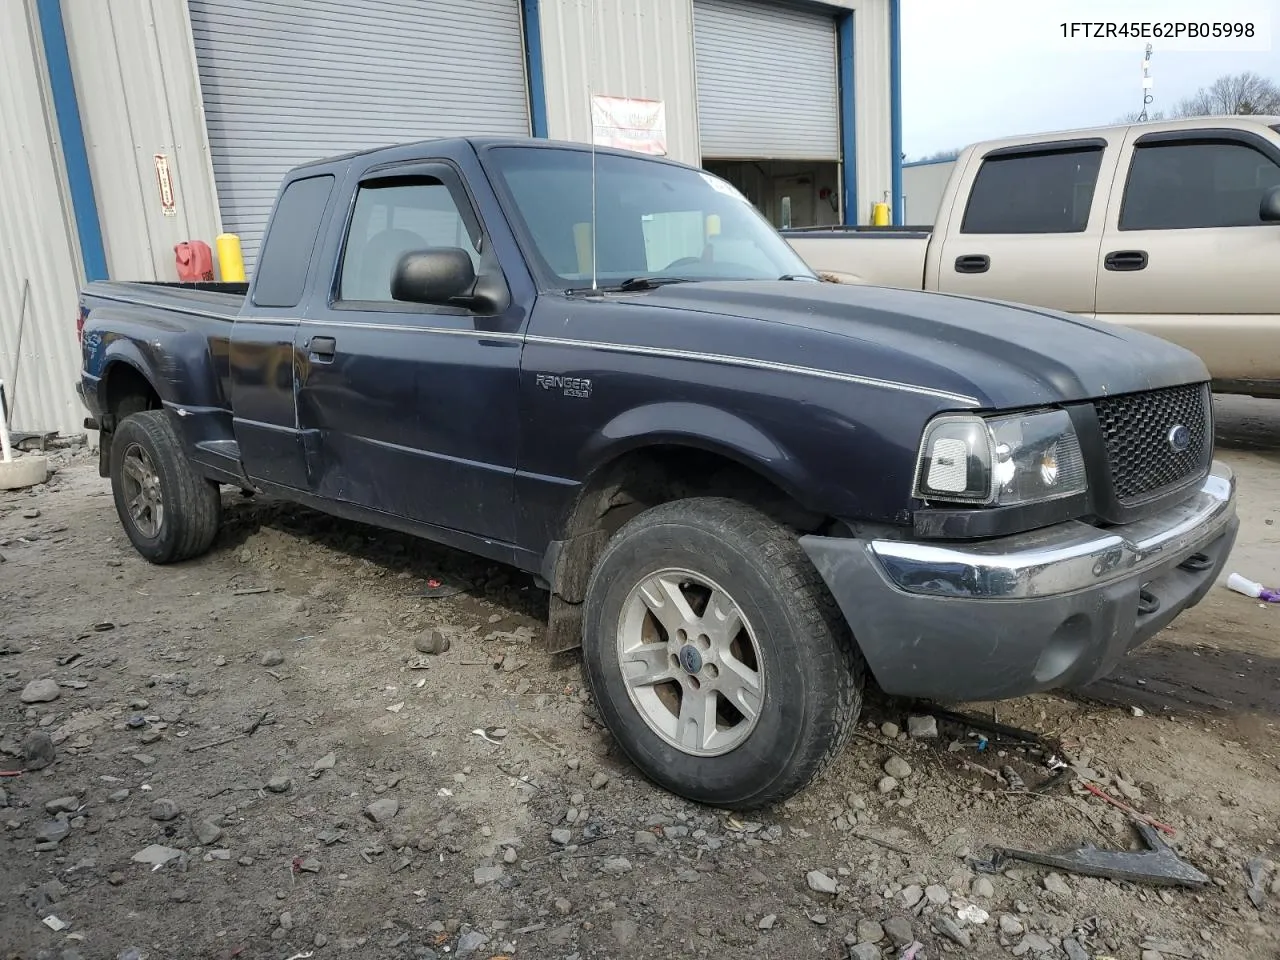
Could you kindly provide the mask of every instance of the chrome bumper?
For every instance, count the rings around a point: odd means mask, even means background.
[[[1152,518],[1107,530],[1075,521],[1024,534],[960,546],[948,546],[905,541],[873,540],[866,546],[885,577],[903,591],[923,595],[990,600],[1015,600],[1068,594],[1139,575],[1176,555],[1195,553],[1197,547],[1215,541],[1231,524],[1235,515],[1236,482],[1232,469],[1216,460],[1197,494]]]

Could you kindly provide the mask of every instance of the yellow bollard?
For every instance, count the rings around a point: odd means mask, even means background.
[[[236,234],[224,233],[217,236],[216,245],[222,282],[244,282],[246,279],[243,256],[240,239]]]
[[[888,204],[883,202],[878,202],[873,204],[872,209],[871,224],[874,226],[887,226],[890,222],[890,209]]]

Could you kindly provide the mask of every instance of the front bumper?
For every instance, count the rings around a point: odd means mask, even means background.
[[[906,541],[805,537],[800,541],[835,597],[879,685],[890,694],[945,700],[1003,699],[1041,690],[1085,684],[1109,672],[1121,657],[1202,599],[1222,571],[1236,536],[1235,479],[1230,467],[1216,462],[1198,492],[1153,518],[1106,530],[1075,521],[1015,536],[958,545]]]

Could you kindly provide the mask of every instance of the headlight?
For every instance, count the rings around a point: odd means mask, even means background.
[[[928,423],[922,442],[914,495],[920,499],[966,502],[985,505],[1004,506],[1056,499],[1085,492],[1087,485],[1083,459],[1071,419],[1063,409],[984,418],[971,415],[945,415]]]

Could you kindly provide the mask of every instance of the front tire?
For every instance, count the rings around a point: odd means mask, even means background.
[[[844,748],[860,711],[864,663],[830,594],[792,532],[750,507],[722,498],[692,498],[654,507],[630,521],[610,540],[591,576],[584,608],[584,657],[586,672],[601,716],[627,755],[645,775],[669,791],[698,802],[731,809],[751,809],[784,800],[808,784]]]
[[[139,553],[152,563],[165,564],[193,558],[207,552],[215,538],[222,518],[219,485],[198,475],[189,463],[167,412],[160,409],[132,413],[119,423],[112,438],[110,472],[115,505],[124,530]]]

